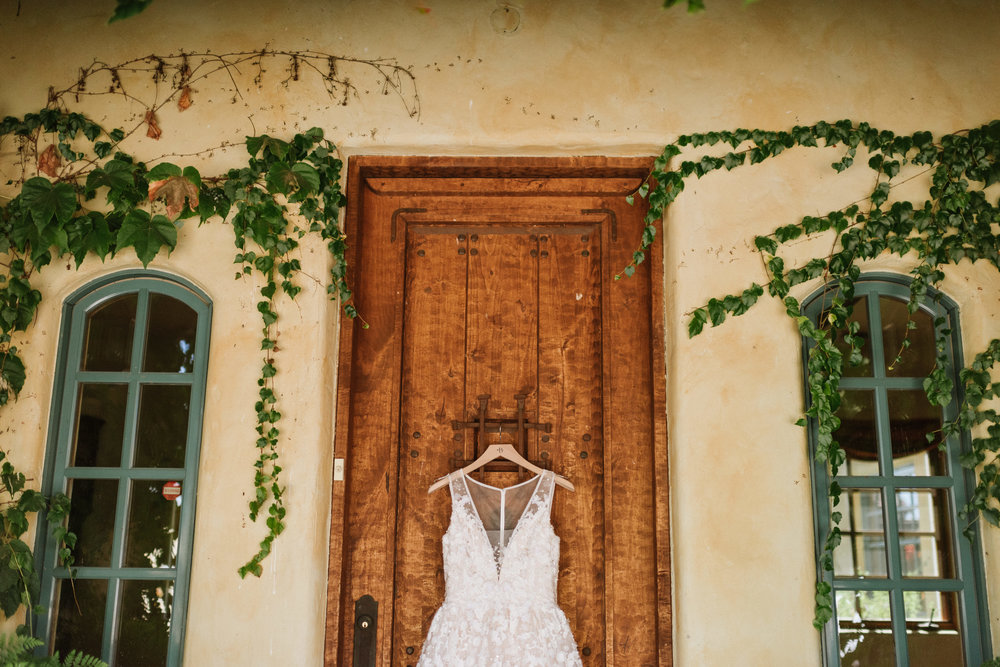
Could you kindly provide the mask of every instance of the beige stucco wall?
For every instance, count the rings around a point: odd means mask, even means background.
[[[182,115],[170,106],[161,111],[162,140],[137,139],[129,147],[142,158],[196,151],[255,133],[287,134],[320,125],[345,154],[650,155],[680,133],[740,127],[776,128],[848,117],[902,132],[924,129],[945,133],[996,118],[1000,100],[1000,52],[994,47],[1000,19],[994,2],[812,2],[764,0],[747,8],[735,0],[714,0],[702,16],[660,9],[658,0],[620,2],[516,0],[519,30],[501,35],[490,26],[495,0],[421,0],[285,3],[158,0],[139,17],[106,27],[113,2],[0,1],[0,115],[22,114],[44,105],[48,86],[67,87],[94,58],[112,64],[154,52],[307,49],[345,56],[394,58],[413,72],[420,114],[411,118],[414,93],[382,95],[379,83],[364,66],[344,66],[359,92],[343,107],[308,78],[282,86],[284,63],[269,64],[261,89],[243,89],[240,98],[221,75],[196,85],[193,107]],[[743,318],[688,341],[684,314],[708,299],[764,279],[750,244],[753,234],[855,201],[870,187],[868,174],[834,174],[827,155],[784,156],[772,164],[708,177],[690,186],[666,217],[666,302],[676,664],[684,665],[819,665],[819,637],[811,625],[814,572],[809,475],[803,431],[793,425],[802,407],[798,338],[778,304],[765,302]],[[302,295],[282,311],[279,363],[288,525],[259,580],[240,581],[235,572],[263,534],[245,519],[254,452],[253,414],[259,325],[252,282],[234,281],[229,227],[216,223],[198,228],[186,224],[177,252],[152,264],[198,283],[215,302],[185,664],[319,665],[322,654],[331,469],[336,310],[313,280],[304,276]],[[18,403],[0,413],[1,443],[31,478],[41,479],[61,299],[104,271],[139,266],[128,250],[105,264],[89,259],[79,272],[50,266],[34,280],[46,297],[36,322],[20,343],[31,372]],[[964,267],[951,273],[944,287],[961,306],[966,351],[971,355],[995,335],[1000,306],[996,271]],[[137,122],[138,106],[103,97],[82,100],[78,107],[110,126]],[[986,538],[994,627],[1000,628],[1000,530]],[[323,249],[307,245],[300,251],[304,272],[321,280],[326,273]],[[241,162],[237,151],[193,159],[205,174]],[[906,271],[905,262],[880,262],[877,267]]]

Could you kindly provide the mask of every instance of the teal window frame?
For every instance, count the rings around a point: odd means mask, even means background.
[[[977,667],[990,657],[991,647],[982,559],[977,525],[975,544],[961,534],[957,511],[967,500],[974,483],[973,473],[961,467],[958,457],[971,446],[969,432],[948,439],[945,455],[947,475],[917,477],[884,473],[893,470],[887,395],[892,390],[922,390],[922,377],[886,377],[882,336],[870,337],[873,373],[870,377],[842,377],[840,390],[871,390],[874,395],[877,447],[880,474],[867,476],[839,474],[831,480],[827,465],[815,460],[816,427],[813,423],[809,433],[814,503],[815,544],[818,576],[831,585],[834,591],[886,591],[889,596],[896,665],[909,666],[903,593],[907,591],[940,591],[956,593],[965,664],[969,667]],[[828,494],[831,481],[836,481],[842,487],[880,492],[888,575],[884,578],[857,576],[836,576],[819,565],[824,543],[831,528],[831,499]],[[950,535],[955,570],[953,578],[903,578],[896,499],[896,489],[917,491],[943,489],[951,491],[948,508],[953,528]],[[958,370],[963,367],[958,308],[954,301],[938,291],[930,290],[919,306],[935,321],[944,317],[944,327],[950,330],[946,352],[956,389],[951,402],[943,410],[943,419],[949,420],[957,413],[960,397]],[[883,331],[879,306],[880,296],[908,301],[910,279],[897,274],[873,273],[862,276],[856,284],[855,297],[866,296],[870,331]],[[822,631],[824,665],[841,665],[837,610]],[[803,302],[802,312],[816,323],[838,287],[835,283],[818,290]],[[808,356],[808,346],[803,345],[803,370]],[[848,500],[845,492],[838,509]]]
[[[64,303],[48,434],[42,493],[66,492],[70,479],[118,480],[111,561],[109,567],[73,566],[73,578],[108,580],[108,592],[105,606],[101,658],[114,667],[118,628],[118,594],[124,581],[174,581],[166,664],[172,667],[181,666],[193,549],[198,469],[200,455],[210,341],[212,306],[209,296],[189,282],[166,272],[144,270],[113,273],[89,283],[69,296]],[[125,538],[132,480],[180,481],[183,500],[179,509],[177,556],[173,567],[124,567]],[[128,384],[128,391],[122,459],[120,467],[70,467],[79,387],[82,382]],[[132,468],[136,448],[135,428],[139,409],[139,386],[190,384],[187,436],[183,468]],[[188,305],[197,315],[193,372],[150,372],[141,370],[149,310],[149,299],[152,294],[166,295]],[[133,293],[137,295],[136,319],[132,335],[131,370],[122,372],[80,370],[88,312],[109,300]],[[57,583],[70,577],[69,569],[58,565],[57,546],[44,530],[38,530],[35,552],[41,576],[41,602],[44,612],[36,616],[36,635],[45,643],[38,651],[43,652],[53,645],[53,622],[58,612],[56,601]]]

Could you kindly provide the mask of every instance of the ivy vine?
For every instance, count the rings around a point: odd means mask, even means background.
[[[859,324],[851,320],[854,286],[861,274],[861,263],[887,253],[913,260],[908,307],[911,317],[930,288],[940,285],[949,264],[986,261],[1000,270],[1000,238],[993,231],[1000,218],[1000,207],[990,201],[986,189],[1000,181],[1000,121],[936,137],[926,130],[902,135],[848,120],[795,127],[788,131],[738,130],[684,135],[665,147],[637,195],[649,198],[649,209],[642,241],[622,275],[632,275],[655,237],[666,207],[682,193],[688,181],[718,170],[758,164],[796,148],[827,148],[841,151],[830,167],[838,173],[864,163],[873,173],[873,187],[866,198],[820,216],[809,215],[753,239],[756,250],[761,254],[766,280],[709,301],[689,313],[687,328],[690,337],[750,310],[765,294],[780,301],[809,347],[806,369],[809,401],[800,425],[816,424],[815,458],[836,473],[847,457],[835,438],[841,401],[839,386],[845,364],[861,363]],[[938,358],[923,387],[932,405],[947,406],[957,388],[961,404],[957,416],[926,438],[944,449],[946,438],[972,429],[971,449],[961,454],[961,465],[976,472],[976,486],[959,516],[968,523],[964,533],[971,539],[978,516],[1000,527],[1000,415],[990,401],[1000,397],[1000,382],[992,382],[992,372],[1000,357],[1000,340],[995,339],[960,373],[961,387],[956,388],[945,372],[945,338],[950,334],[941,319],[935,322]],[[828,306],[818,324],[803,315],[799,301],[789,293],[794,286],[819,278],[831,293]],[[783,251],[792,241],[830,235],[830,253],[792,266]],[[820,578],[817,583],[814,625],[819,629],[833,617],[832,587]],[[840,542],[840,512],[835,509],[821,559],[822,570],[833,571],[833,552]],[[912,201],[892,197],[895,185],[920,177],[929,182],[925,199]],[[696,158],[673,163],[684,151],[709,148]],[[834,481],[828,490],[836,509],[842,491]],[[896,179],[907,165],[917,173]],[[896,358],[909,346],[906,338]]]

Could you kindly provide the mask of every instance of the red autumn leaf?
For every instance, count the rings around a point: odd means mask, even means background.
[[[156,116],[152,109],[151,109],[146,112],[145,121],[148,125],[147,133],[147,137],[153,138],[158,140],[162,134],[162,131],[157,122]]]
[[[54,144],[48,146],[39,157],[38,164],[38,170],[43,173],[52,178],[56,178],[58,174],[58,170],[61,165],[61,158]]]
[[[189,203],[189,207],[193,210],[197,209],[199,202],[199,194],[198,187],[184,176],[172,176],[166,179],[151,182],[149,185],[148,196],[150,202],[158,197],[163,199],[166,203],[167,216],[171,219],[175,219],[184,208],[186,199]]]
[[[185,85],[182,90],[182,92],[177,104],[179,110],[183,111],[189,108],[192,103],[190,86]]]

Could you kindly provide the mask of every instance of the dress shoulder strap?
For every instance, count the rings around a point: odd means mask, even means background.
[[[460,469],[448,473],[449,489],[453,501],[464,499],[468,497],[467,486],[464,481],[463,476],[463,471]]]
[[[555,476],[552,471],[546,470],[541,473],[540,484],[537,495],[537,500],[542,506],[548,514],[551,512],[552,501],[554,496],[555,484]]]

